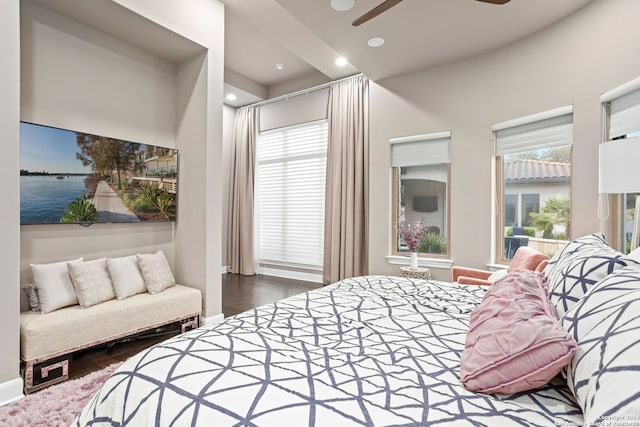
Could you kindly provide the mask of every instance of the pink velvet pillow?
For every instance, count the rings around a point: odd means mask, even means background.
[[[571,361],[577,347],[573,338],[562,328],[557,319],[555,309],[548,299],[544,274],[527,270],[519,270],[513,272],[491,285],[480,305],[471,314],[469,331],[466,338],[465,348],[461,356],[461,381],[468,390],[483,393],[513,393],[538,388],[544,385]]]

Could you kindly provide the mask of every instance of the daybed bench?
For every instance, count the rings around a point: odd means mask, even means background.
[[[199,320],[201,312],[201,294],[199,290],[184,286],[176,285],[157,294],[141,293],[122,300],[113,299],[87,308],[82,308],[78,305],[67,307],[45,314],[34,312],[21,312],[21,358],[24,364],[24,376],[25,392],[29,393],[68,379],[69,360],[72,353],[172,323],[180,322],[182,332],[199,326]]]
[[[197,289],[176,284],[163,252],[111,259],[104,258],[91,261],[76,260],[31,266],[37,291],[28,292],[33,310],[20,313],[20,349],[25,393],[29,393],[68,379],[70,358],[74,352],[118,340],[175,323],[184,332],[199,326],[202,303],[201,292]]]

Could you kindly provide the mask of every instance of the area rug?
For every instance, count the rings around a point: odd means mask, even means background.
[[[25,427],[54,427],[69,426],[87,402],[110,375],[121,363],[115,363],[101,370],[89,374],[80,378],[49,387],[10,404],[0,407],[0,426]]]

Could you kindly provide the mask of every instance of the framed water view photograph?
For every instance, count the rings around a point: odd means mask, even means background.
[[[20,224],[43,224],[76,223],[85,225],[98,222],[107,223],[136,223],[148,221],[175,221],[178,184],[178,151],[175,149],[128,141],[24,122],[20,123]]]

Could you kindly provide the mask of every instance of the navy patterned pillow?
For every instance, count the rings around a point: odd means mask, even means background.
[[[574,306],[587,292],[591,287],[608,275],[620,268],[630,265],[638,265],[638,263],[626,257],[621,253],[609,247],[603,235],[598,233],[576,239],[570,242],[560,251],[553,256],[544,271],[549,288],[550,301],[555,305],[559,317]]]
[[[620,269],[592,287],[589,293],[559,319],[562,325],[573,337],[578,344],[578,348],[573,359],[566,369],[568,386],[574,394],[584,413],[585,425],[596,425],[603,420],[623,420],[627,417],[640,415],[640,323],[640,266],[635,265]]]

